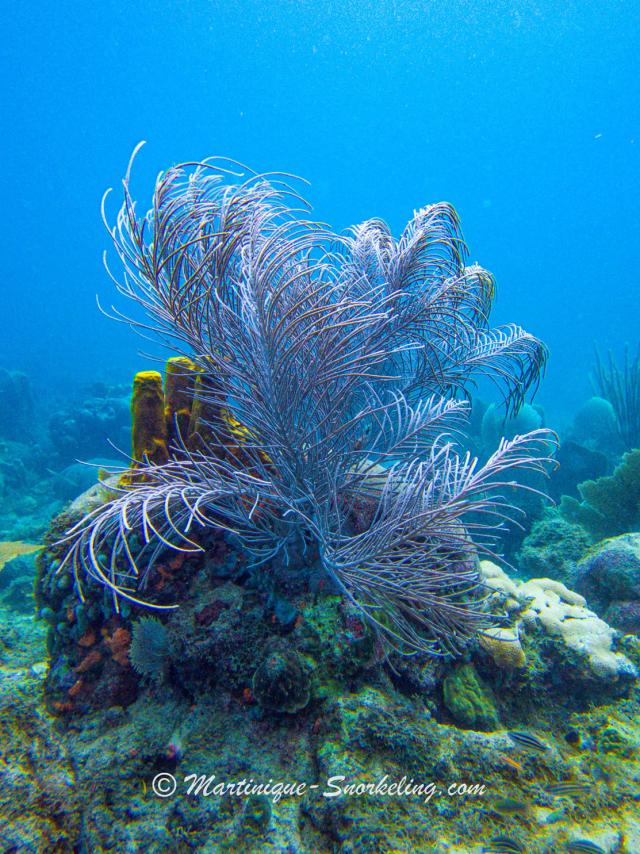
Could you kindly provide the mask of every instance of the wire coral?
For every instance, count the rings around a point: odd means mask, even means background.
[[[514,413],[539,383],[547,352],[539,341],[515,325],[490,329],[487,321],[495,290],[492,276],[479,266],[465,266],[466,249],[455,210],[445,202],[418,210],[397,242],[380,220],[369,220],[341,237],[305,218],[305,204],[283,176],[250,174],[242,181],[230,163],[214,159],[173,167],[158,177],[151,210],[139,218],[130,192],[130,173],[136,148],[124,180],[124,201],[111,234],[125,271],[116,288],[145,311],[147,321],[115,315],[147,334],[151,331],[198,369],[197,396],[208,416],[197,451],[177,436],[168,462],[158,466],[148,459],[115,497],[74,525],[65,536],[68,550],[59,572],[71,566],[81,593],[85,575],[112,589],[116,608],[121,598],[163,609],[144,595],[158,555],[164,550],[198,551],[197,529],[210,527],[232,531],[257,564],[289,551],[293,543],[315,548],[327,573],[392,646],[403,652],[455,653],[490,620],[484,607],[475,554],[491,550],[497,530],[516,512],[504,495],[516,469],[545,470],[551,435],[543,429],[502,442],[483,468],[469,455],[458,455],[452,437],[469,412],[468,394],[476,377],[489,375],[502,391],[507,411]]]

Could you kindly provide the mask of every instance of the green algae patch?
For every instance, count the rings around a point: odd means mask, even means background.
[[[495,698],[491,690],[480,678],[471,664],[462,664],[446,677],[443,684],[443,697],[445,706],[459,726],[470,729],[489,731],[500,729],[500,723],[496,707]]]

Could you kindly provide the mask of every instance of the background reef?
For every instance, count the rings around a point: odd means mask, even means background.
[[[68,524],[109,489],[107,472],[90,469],[94,484],[71,504],[53,495],[59,480],[24,461],[25,471],[63,507],[38,555],[11,557],[0,572],[3,706],[3,844],[31,846],[26,850],[207,850],[480,852],[494,837],[505,836],[534,854],[559,850],[569,839],[588,838],[608,852],[640,851],[637,792],[640,770],[639,668],[640,550],[635,532],[599,541],[595,532],[559,510],[540,507],[517,542],[513,568],[482,562],[481,569],[498,611],[508,610],[514,629],[497,629],[478,639],[461,660],[385,655],[370,627],[307,557],[255,571],[230,534],[208,533],[204,555],[169,555],[159,565],[152,584],[159,601],[182,601],[179,610],[155,615],[132,604],[115,616],[111,599],[97,582],[86,585],[84,604],[79,601],[67,574],[56,574],[61,547],[55,543]],[[435,797],[430,802],[373,796],[324,799],[313,794],[272,803],[268,798],[157,798],[150,789],[155,774],[166,771],[180,778],[193,770],[226,779],[326,781],[332,774],[367,783],[385,776],[435,782],[443,790],[452,782],[486,785],[485,796]],[[487,407],[477,403],[479,428],[469,440],[490,452]],[[590,435],[580,412],[581,447],[600,448],[597,422]],[[626,460],[620,447],[606,452],[605,480]],[[68,462],[45,432],[42,446],[64,471]],[[95,458],[105,450],[99,427],[83,446]],[[513,732],[530,736],[529,745],[515,739]],[[36,613],[31,592],[35,573]]]

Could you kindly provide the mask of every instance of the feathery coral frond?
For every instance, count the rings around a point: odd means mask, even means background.
[[[129,187],[131,163],[124,182],[124,202],[111,233],[125,272],[117,288],[146,312],[147,321],[127,320],[145,334],[153,333],[188,355],[198,367],[198,394],[212,412],[228,412],[241,429],[242,454],[234,458],[225,451],[230,436],[223,422],[206,423],[206,446],[196,455],[180,445],[167,465],[142,465],[130,486],[74,526],[65,537],[69,549],[64,567],[72,566],[79,586],[87,575],[119,596],[140,603],[156,558],[162,549],[198,550],[197,529],[211,527],[232,530],[256,561],[267,560],[297,537],[316,538],[326,570],[391,643],[404,651],[456,652],[487,620],[475,562],[477,551],[489,549],[496,530],[513,514],[502,490],[515,484],[503,474],[513,469],[544,468],[548,435],[539,432],[504,443],[482,469],[473,458],[457,456],[453,442],[469,409],[465,399],[476,375],[491,375],[504,390],[507,409],[516,409],[539,380],[547,357],[542,344],[515,325],[491,331],[487,324],[495,289],[492,276],[478,266],[466,266],[466,252],[456,211],[446,202],[418,210],[397,242],[380,220],[369,220],[342,237],[303,217],[306,206],[285,177],[259,175],[215,159],[171,168],[158,178],[150,212],[138,217]]]

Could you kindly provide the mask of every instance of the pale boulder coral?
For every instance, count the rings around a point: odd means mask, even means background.
[[[512,610],[519,606],[518,591],[519,583],[510,578],[498,565],[488,560],[481,560],[480,565],[481,573],[485,586],[494,590],[507,596],[506,606],[507,610]]]
[[[481,572],[487,585],[506,597],[507,610],[517,612],[518,624],[532,632],[539,626],[549,637],[560,638],[566,648],[575,652],[582,658],[590,675],[599,680],[616,682],[620,679],[638,678],[638,673],[633,664],[621,653],[614,650],[616,632],[593,612],[588,609],[584,598],[556,580],[543,578],[520,582],[508,577],[500,567],[488,561],[481,561]]]

